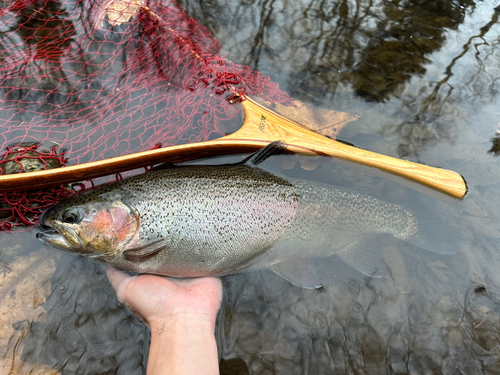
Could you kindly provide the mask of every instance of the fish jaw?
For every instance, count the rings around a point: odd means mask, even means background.
[[[50,215],[45,215],[39,220],[43,228],[50,228],[40,232],[35,236],[45,244],[49,245],[61,250],[80,253],[86,253],[84,244],[77,233],[77,228],[69,224],[62,223],[62,222],[51,218]]]
[[[39,220],[39,224],[42,226],[43,231],[36,234],[36,237],[45,244],[56,248],[62,250],[73,252],[77,252],[82,248],[82,244],[74,230],[66,226],[54,218],[54,211],[53,208],[44,211]]]
[[[76,249],[68,242],[64,236],[55,230],[45,230],[47,231],[37,233],[35,236],[45,244],[56,248],[62,250],[68,251],[75,252]]]

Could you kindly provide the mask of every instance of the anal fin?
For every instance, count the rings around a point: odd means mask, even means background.
[[[352,243],[336,253],[344,262],[365,275],[376,278],[381,278],[387,276],[389,273],[383,257],[384,255],[384,235],[376,234],[367,234],[357,241]]]
[[[295,258],[284,262],[276,264],[271,267],[273,271],[293,284],[308,289],[314,289],[321,288],[323,285],[318,275],[314,266],[310,260],[305,258]]]

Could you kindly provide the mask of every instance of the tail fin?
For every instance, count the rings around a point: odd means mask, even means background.
[[[418,229],[416,233],[405,241],[431,252],[448,255],[449,254],[456,254],[459,250],[459,233],[441,222],[437,221],[425,220],[419,222]]]
[[[449,215],[445,215],[446,213],[450,214],[453,209],[452,205],[448,204],[444,207],[438,208],[442,202],[425,199],[424,201],[416,202],[419,206],[413,205],[412,209],[418,222],[418,228],[416,232],[405,241],[431,252],[444,255],[455,254],[459,251],[459,243],[461,236],[461,232],[448,223]]]

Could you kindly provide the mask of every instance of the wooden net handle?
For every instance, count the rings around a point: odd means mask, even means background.
[[[183,161],[223,154],[254,152],[272,141],[279,140],[288,145],[289,150],[302,155],[325,155],[362,166],[367,170],[375,168],[418,190],[418,186],[405,183],[405,181],[416,183],[431,190],[436,191],[457,199],[463,198],[467,191],[466,183],[460,175],[451,171],[410,162],[367,151],[335,141],[314,132],[260,105],[250,98],[242,102],[245,113],[245,120],[243,125],[237,132],[219,139],[203,142],[172,146],[118,157],[56,169],[0,176],[0,192],[34,189],[70,183],[117,173],[158,163]]]

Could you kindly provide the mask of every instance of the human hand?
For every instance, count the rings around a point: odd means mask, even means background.
[[[110,266],[107,270],[107,277],[117,293],[118,299],[148,322],[151,330],[151,342],[147,370],[147,375],[188,375],[192,374],[207,375],[219,375],[217,349],[214,333],[216,317],[222,298],[222,285],[220,279],[209,277],[190,279],[172,279],[164,277],[149,275],[141,275],[132,277]]]
[[[194,318],[215,324],[216,317],[222,298],[222,285],[220,279],[212,277],[181,279],[174,279],[151,275],[130,276],[112,267],[107,267],[107,277],[117,293],[118,300],[137,313],[151,325],[157,325],[165,321],[171,321],[179,319]]]

